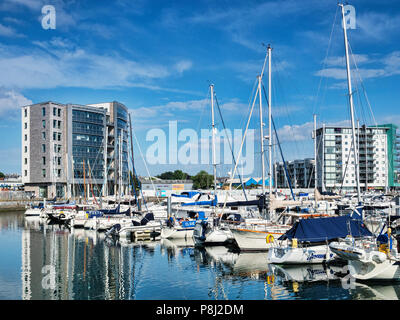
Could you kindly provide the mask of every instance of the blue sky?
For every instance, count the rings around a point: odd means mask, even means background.
[[[156,128],[167,131],[169,121],[178,120],[178,130],[191,128],[197,131],[210,127],[211,119],[208,90],[209,83],[213,82],[226,125],[231,129],[244,129],[256,76],[260,73],[266,50],[262,44],[270,43],[273,49],[272,58],[273,113],[286,159],[313,157],[313,143],[311,137],[313,112],[318,114],[318,123],[342,124],[349,119],[345,70],[343,35],[337,0],[273,1],[178,1],[137,0],[95,1],[3,0],[0,4],[0,136],[4,137],[0,149],[0,172],[20,172],[20,106],[50,100],[62,103],[86,104],[116,100],[125,104],[132,111],[134,131],[144,154],[153,142],[145,141],[149,130]],[[356,111],[360,124],[389,123],[400,124],[400,117],[397,111],[399,98],[400,52],[398,41],[398,31],[400,27],[400,6],[398,1],[364,1],[351,1],[356,10],[356,29],[348,30],[350,43],[356,66],[352,64]],[[181,169],[191,173],[204,169],[211,172],[211,165],[149,165],[150,174],[154,175],[170,169]],[[43,5],[53,5],[56,10],[56,30],[44,30],[41,25]],[[139,175],[147,174],[136,143],[135,156]],[[253,175],[260,176],[257,134],[255,130],[255,167]],[[257,130],[259,118],[257,108],[249,127]],[[224,175],[231,167],[227,165],[219,165],[219,175]],[[222,129],[221,121],[216,119],[218,129]]]

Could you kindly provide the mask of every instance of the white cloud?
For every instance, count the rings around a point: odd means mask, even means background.
[[[192,62],[188,60],[184,60],[180,61],[175,64],[175,68],[180,74],[187,70],[189,70],[192,66]]]
[[[21,48],[4,45],[0,47],[0,86],[15,88],[40,88],[73,87],[95,88],[128,87],[132,86],[148,88],[152,90],[170,90],[155,85],[152,80],[160,79],[175,76],[189,68],[189,63],[185,61],[179,65],[179,72],[175,65],[167,66],[161,64],[127,59],[114,52],[101,53],[91,52],[77,46],[69,40],[58,38],[54,38],[47,42],[35,42],[36,47],[28,51]]]
[[[400,51],[395,51],[380,58],[371,58],[367,55],[354,55],[354,59],[356,60],[357,67],[356,69],[353,65],[351,69],[354,78],[359,76],[364,79],[387,77],[400,74]],[[321,69],[315,73],[315,75],[328,78],[332,78],[338,80],[343,80],[347,78],[345,61],[344,58],[338,57],[333,57],[327,60],[327,66],[333,66],[327,68]],[[358,67],[359,63],[361,65],[369,63],[374,65],[370,68]],[[340,64],[343,68],[339,68]],[[359,75],[355,74],[357,71]]]
[[[5,26],[1,24],[0,25],[0,36],[9,37],[20,37],[24,36],[22,35],[17,32],[11,27]]]
[[[15,119],[19,118],[20,114],[20,107],[26,105],[32,104],[32,101],[21,94],[13,90],[8,90],[0,87],[0,117],[11,119]]]

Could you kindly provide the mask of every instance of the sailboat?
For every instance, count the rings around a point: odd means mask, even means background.
[[[218,201],[215,201],[211,214],[207,220],[198,220],[195,225],[193,232],[193,239],[196,246],[209,245],[221,245],[233,242],[234,238],[229,228],[220,222],[223,220],[217,218],[217,207]],[[217,200],[216,189],[217,191],[216,168],[215,139],[215,130],[214,111],[214,86],[212,83],[210,86],[211,104],[212,128],[212,156],[213,166],[214,188],[214,199]]]
[[[335,254],[331,252],[330,248],[328,244],[333,241],[346,236],[349,231],[353,234],[354,238],[359,238],[372,235],[368,229],[364,226],[360,220],[352,215],[329,217],[309,219],[301,219],[295,223],[293,227],[277,240],[286,242],[284,245],[281,244],[269,250],[267,259],[269,263],[284,264],[313,264],[329,262],[335,258]]]
[[[388,222],[382,229],[377,238],[373,236],[367,237],[355,242],[350,232],[345,239],[330,244],[330,249],[340,257],[348,262],[349,271],[351,276],[355,279],[360,280],[400,280],[400,255],[398,246],[400,238],[400,233],[398,229],[398,224],[392,225],[393,218],[389,214]],[[341,7],[343,24],[346,58],[347,76],[350,104],[352,116],[353,136],[353,141],[355,141],[352,95],[348,47],[347,34],[343,4],[337,4]],[[360,199],[358,162],[357,160],[356,167],[357,188],[358,202]],[[392,228],[394,226],[395,236],[393,238]],[[386,229],[386,233],[382,232]]]

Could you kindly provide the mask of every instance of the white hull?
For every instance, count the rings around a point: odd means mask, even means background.
[[[161,238],[168,239],[177,239],[192,238],[193,236],[193,232],[194,228],[190,228],[174,227],[173,228],[167,227],[163,227],[161,230]]]
[[[257,231],[242,229],[231,229],[232,234],[237,244],[241,251],[266,251],[273,247],[273,246],[276,241],[276,239],[282,235],[281,233],[277,233],[264,231]],[[270,233],[274,237],[274,241],[270,243],[267,243],[267,237]]]
[[[228,228],[220,227],[211,228],[206,230],[203,237],[203,230],[204,226],[198,222],[194,229],[193,234],[193,238],[195,245],[211,245],[224,244],[233,241],[234,239],[232,232]]]
[[[278,264],[319,264],[333,259],[334,255],[329,249],[329,247],[325,245],[320,245],[318,246],[313,246],[300,248],[284,247],[276,247],[269,250],[268,257],[268,262]]]
[[[150,238],[155,237],[158,233],[158,236],[161,232],[161,228],[160,224],[152,224],[148,224],[143,226],[132,226],[122,227],[120,230],[118,234],[120,237],[127,238],[131,237],[137,239],[146,238]]]
[[[357,260],[350,260],[348,263],[351,276],[358,280],[389,280],[400,281],[400,265],[398,261],[385,260],[381,264],[374,261],[365,262]]]
[[[25,216],[40,216],[42,211],[42,209],[34,208],[28,208],[25,212]]]

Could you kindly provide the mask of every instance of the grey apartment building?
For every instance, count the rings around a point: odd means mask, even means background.
[[[25,190],[33,192],[36,196],[50,198],[55,196],[63,198],[98,195],[109,195],[126,193],[128,184],[128,112],[127,107],[116,101],[89,105],[63,104],[50,101],[22,107],[22,181],[25,185]]]
[[[315,183],[314,174],[315,167],[314,164],[315,163],[314,159],[308,158],[307,159],[295,160],[285,162],[286,166],[290,179],[291,184],[293,188],[314,188]],[[276,188],[289,188],[289,184],[285,170],[285,166],[283,162],[274,164],[274,169],[276,176]]]

